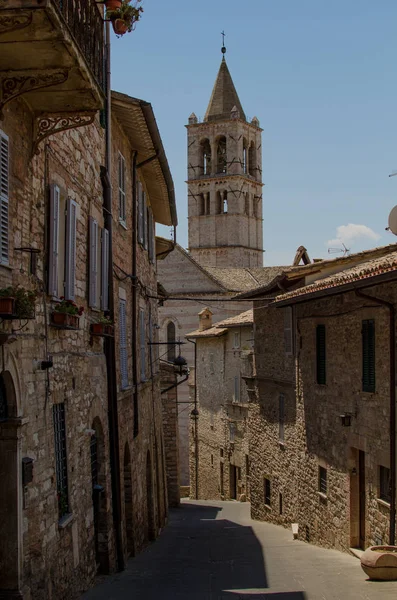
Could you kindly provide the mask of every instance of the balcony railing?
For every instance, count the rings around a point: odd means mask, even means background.
[[[104,89],[104,26],[103,19],[97,4],[94,0],[52,0],[53,4],[57,7],[81,51],[92,72],[101,88]]]

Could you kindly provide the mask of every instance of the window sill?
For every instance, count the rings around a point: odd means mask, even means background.
[[[58,522],[58,528],[60,529],[64,529],[74,520],[74,516],[73,513],[68,513],[62,517]]]
[[[266,510],[271,511],[271,506],[268,504],[264,504]]]
[[[0,263],[0,270],[2,269],[6,269],[7,271],[11,271],[15,270],[15,267],[14,267],[9,264],[4,263]]]
[[[318,492],[319,499],[325,502],[327,502],[328,499],[327,494],[321,493],[323,492]]]
[[[281,450],[285,450],[286,449],[286,445],[284,441],[279,440],[279,446]]]
[[[119,224],[123,229],[128,230],[128,228],[126,222],[123,220],[119,219]]]
[[[130,390],[134,387],[133,386],[129,384],[130,385],[128,385],[124,387],[121,386],[120,389],[120,393],[129,391]]]
[[[390,502],[384,500],[380,498],[377,498],[377,502],[379,505],[388,509],[390,509]]]

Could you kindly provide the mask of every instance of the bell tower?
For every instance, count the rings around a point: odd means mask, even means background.
[[[238,267],[263,267],[262,212],[262,186],[261,129],[257,117],[248,122],[233,83],[225,58],[226,47],[222,47],[223,57],[203,122],[199,122],[194,112],[189,118],[187,127],[188,137],[188,218],[189,252],[203,266]]]

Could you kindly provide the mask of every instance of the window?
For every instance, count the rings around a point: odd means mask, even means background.
[[[141,376],[141,381],[146,381],[146,346],[145,323],[145,311],[141,307],[140,312],[140,323],[139,327],[140,333],[140,354]]]
[[[389,503],[391,502],[390,469],[383,466],[379,466],[379,498],[384,501]]]
[[[176,330],[175,325],[171,320],[167,326],[167,360],[170,362],[174,362],[176,357],[176,343],[175,345],[176,337]]]
[[[285,434],[285,396],[282,392],[279,395],[279,441],[284,444]]]
[[[119,153],[118,160],[118,174],[119,196],[119,219],[124,225],[126,222],[126,204],[125,181],[125,160],[121,153]]]
[[[155,256],[155,239],[154,222],[152,210],[148,207],[148,220],[147,224],[148,230],[148,249],[149,259],[152,264],[154,264]]]
[[[65,196],[57,185],[51,184],[50,190],[49,252],[48,275],[48,293],[57,298],[63,295],[67,300],[75,300],[76,260],[76,230],[78,205],[74,200]]]
[[[211,146],[209,140],[205,139],[206,140],[201,141],[200,145],[201,161],[200,170],[200,174],[207,175],[211,175]]]
[[[236,425],[234,422],[230,422],[229,425],[229,439],[232,444],[235,440],[235,437]]]
[[[128,369],[128,359],[127,336],[126,309],[126,300],[120,298],[119,303],[119,336],[120,358],[120,366],[121,384],[121,388],[124,389],[129,386]]]
[[[245,138],[244,137],[243,144],[243,173],[246,174],[248,173],[248,153],[247,142]]]
[[[222,135],[219,139],[217,147],[217,173],[227,173],[227,164],[226,141],[226,137]]]
[[[265,505],[270,507],[271,505],[271,483],[269,479],[265,477],[264,482],[264,499]]]
[[[251,142],[249,149],[249,174],[254,177],[256,166],[256,151],[254,142]]]
[[[228,213],[228,205],[227,192],[225,191],[223,195],[223,213],[226,214]]]
[[[318,384],[326,385],[326,334],[325,325],[321,324],[316,326],[316,380]]]
[[[137,187],[138,213],[138,240],[141,245],[147,250],[147,209],[146,196],[142,184],[138,180]]]
[[[66,436],[65,407],[64,402],[53,406],[53,418],[54,426],[55,448],[56,474],[58,505],[59,517],[60,519],[69,513],[68,483],[67,468]]]
[[[101,309],[105,311],[109,310],[109,242],[109,231],[106,229],[102,229],[102,235],[101,258]]]
[[[99,308],[100,292],[100,279],[98,269],[100,263],[99,248],[99,231],[98,222],[93,217],[89,217],[89,306],[93,308]]]
[[[285,354],[288,356],[292,356],[293,352],[292,321],[292,308],[287,306],[284,310],[284,332]]]
[[[9,264],[9,139],[0,129],[0,264]]]
[[[375,320],[364,320],[362,323],[362,388],[364,392],[375,392]]]
[[[236,375],[235,377],[234,375],[234,388],[233,401],[235,402],[239,402],[240,400],[240,375]]]
[[[320,493],[324,495],[327,495],[327,469],[321,466],[319,466],[318,483],[318,488]]]
[[[235,332],[234,335],[234,342],[233,347],[235,348],[239,348],[240,346],[240,334],[239,332]]]

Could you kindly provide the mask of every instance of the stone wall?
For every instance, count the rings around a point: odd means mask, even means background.
[[[171,507],[177,507],[180,503],[179,463],[178,402],[178,388],[176,387],[162,394],[162,402],[164,441],[165,461],[167,486],[168,504]],[[161,389],[165,389],[176,384],[176,377],[173,367],[163,362],[161,365]]]
[[[255,311],[256,399],[251,404],[249,414],[252,517],[288,526],[298,522],[300,539],[345,551],[354,546],[388,543],[389,521],[389,504],[379,499],[379,466],[389,468],[389,316],[386,308],[350,293],[298,305],[295,310],[296,335],[295,358],[285,355],[283,309],[265,308]],[[372,393],[362,392],[362,321],[366,319],[375,319],[376,392]],[[316,383],[316,327],[320,323],[326,327],[326,385]],[[394,284],[385,284],[371,289],[369,293],[396,303],[396,290]],[[360,542],[359,486],[360,476],[360,450],[363,460],[365,509],[362,515],[363,528]],[[284,394],[284,434],[280,440],[279,393]],[[327,490],[324,495],[319,488],[319,467],[326,469]],[[271,491],[270,507],[264,501],[264,478],[270,479]],[[340,415],[351,413],[351,426],[343,427]],[[298,375],[296,380],[294,366]]]

